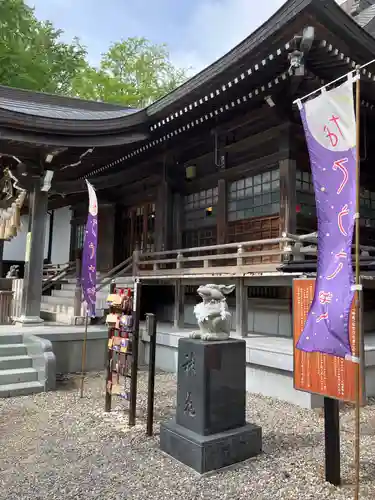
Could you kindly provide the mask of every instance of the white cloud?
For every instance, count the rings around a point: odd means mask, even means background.
[[[277,11],[277,10],[286,0],[266,0],[262,3],[255,0],[202,0],[194,11],[180,35],[185,38],[180,45],[187,49],[174,50],[171,46],[171,56],[174,64],[180,67],[192,67],[192,73],[196,73],[222,56],[247,37]]]

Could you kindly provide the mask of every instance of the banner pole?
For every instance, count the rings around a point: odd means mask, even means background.
[[[83,341],[82,350],[81,371],[80,392],[80,398],[83,398],[84,382],[84,377],[86,361],[86,352],[87,340],[88,320],[88,312],[86,309],[85,324],[84,336]]]
[[[356,287],[355,298],[356,331],[355,340],[355,355],[358,359],[355,369],[355,442],[355,488],[354,499],[359,500],[360,480],[360,417],[361,395],[361,332],[360,319],[361,321],[360,310],[360,218],[360,126],[360,86],[359,67],[357,71],[358,78],[356,82],[356,207],[355,230],[355,283]]]

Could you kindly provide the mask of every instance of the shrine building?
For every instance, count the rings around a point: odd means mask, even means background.
[[[69,324],[83,315],[71,281],[83,242],[88,205],[86,178],[96,189],[99,203],[98,282],[98,316],[103,315],[108,288],[113,279],[120,286],[131,286],[135,278],[142,282],[142,312],[155,312],[159,321],[158,362],[160,369],[175,370],[178,338],[196,324],[192,308],[197,301],[196,288],[203,283],[236,283],[235,293],[227,300],[233,314],[232,333],[247,338],[248,389],[292,401],[307,407],[318,404],[313,396],[292,390],[292,279],[316,273],[316,212],[309,158],[298,108],[292,102],[375,58],[374,5],[369,1],[356,11],[347,1],[346,11],[333,0],[288,0],[272,17],[227,54],[158,101],[141,110],[107,104],[0,87],[0,160],[4,170],[3,186],[13,182],[11,197],[3,190],[1,206],[10,207],[17,194],[14,183],[28,194],[20,212],[24,227],[7,225],[7,239],[3,245],[3,274],[13,263],[25,267],[23,308],[19,320],[36,325],[43,319]],[[374,305],[375,249],[375,178],[372,172],[375,159],[375,145],[370,138],[375,124],[375,62],[361,70],[361,272],[365,284],[364,329],[367,352],[373,351],[375,326]],[[370,380],[375,368],[369,354],[367,391],[374,397],[375,385]],[[69,279],[70,287],[60,283]],[[27,232],[33,235],[28,243]]]

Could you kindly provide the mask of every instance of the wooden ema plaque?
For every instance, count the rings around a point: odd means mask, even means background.
[[[318,394],[323,396],[350,402],[355,402],[356,397],[355,382],[355,375],[357,364],[352,361],[330,355],[314,352],[315,353],[304,352],[296,348],[296,344],[303,330],[314,294],[315,284],[315,279],[294,279],[293,284],[293,338],[294,350],[294,388],[301,391]],[[355,309],[353,300],[350,317],[350,341],[353,353],[355,349],[356,319]],[[361,382],[363,379],[361,370]],[[362,403],[364,398],[362,393]]]

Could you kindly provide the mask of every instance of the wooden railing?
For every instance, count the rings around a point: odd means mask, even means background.
[[[43,281],[47,281],[64,272],[70,269],[74,270],[75,262],[66,262],[68,263],[56,264],[44,264],[43,269]]]
[[[281,264],[288,262],[300,262],[305,260],[307,255],[311,259],[317,256],[317,233],[298,235],[284,233],[280,238],[267,239],[242,242],[148,253],[141,253],[135,250],[132,256],[122,262],[100,278],[97,284],[97,292],[113,282],[118,283],[121,277],[147,279],[174,279],[194,277],[236,277],[266,274],[282,274]],[[43,277],[43,292],[59,281],[74,273],[77,263],[65,263],[67,264],[45,266]],[[361,245],[361,261],[374,261],[375,247]],[[77,304],[82,300],[80,295]]]
[[[294,261],[303,261],[306,255],[312,257],[316,257],[318,252],[318,236],[316,232],[302,235],[295,235],[287,233],[284,233],[283,237],[289,238],[293,242],[291,248],[291,254]],[[360,257],[362,261],[370,260],[374,262],[375,251],[375,247],[371,246],[364,245],[360,245]],[[353,254],[355,249],[355,245],[352,245]]]
[[[97,286],[96,291],[100,291],[102,289],[107,285],[111,283],[118,278],[124,276],[128,274],[132,275],[131,271],[133,270],[133,255],[127,259],[119,264],[108,272],[106,275],[102,276],[98,282],[97,281]]]
[[[238,276],[255,273],[276,272],[281,263],[292,254],[293,239],[287,237],[250,241],[166,251],[149,253],[134,254],[134,267],[139,277],[156,278],[167,278],[186,276],[210,276],[221,275]]]
[[[62,280],[66,279],[70,275],[75,275],[76,267],[76,263],[72,262],[69,262],[65,264],[53,265],[45,265],[43,271],[43,275],[42,292],[46,292],[48,290],[53,286]]]

